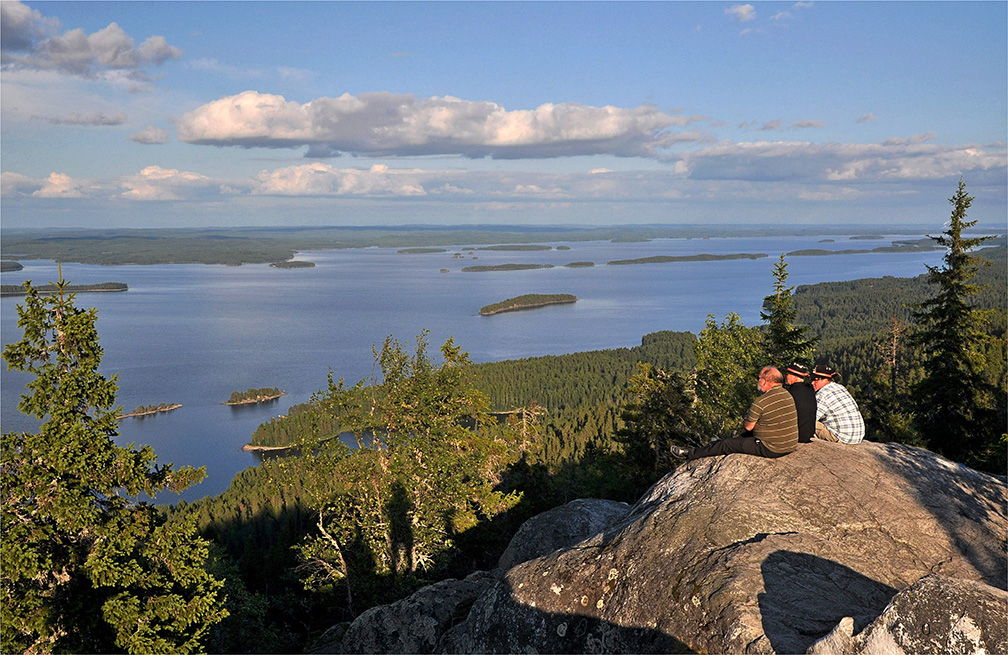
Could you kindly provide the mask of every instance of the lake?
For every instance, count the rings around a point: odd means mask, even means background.
[[[207,480],[181,495],[186,501],[223,492],[237,472],[256,463],[255,455],[241,451],[258,425],[325,387],[328,370],[354,384],[374,370],[373,350],[391,334],[411,350],[418,334],[429,329],[432,355],[449,336],[477,362],[636,346],[644,334],[661,330],[701,331],[708,313],[720,320],[734,310],[746,325],[758,325],[761,299],[772,290],[774,264],[781,253],[810,248],[838,250],[889,245],[892,238],[865,241],[839,237],[829,244],[812,237],[665,239],[634,243],[590,242],[551,243],[550,251],[493,251],[455,245],[443,253],[401,254],[391,248],[307,251],[295,258],[316,263],[315,268],[279,269],[266,265],[220,266],[198,265],[103,266],[63,264],[63,276],[73,284],[126,282],[128,292],[78,294],[77,305],[99,309],[97,326],[104,353],[102,373],[118,376],[118,402],[127,412],[141,404],[180,403],[184,406],[172,412],[121,421],[119,443],[152,444],[161,462],[207,467]],[[788,258],[788,285],[884,276],[913,277],[942,262],[942,251],[918,253],[872,253]],[[17,403],[28,377],[2,367],[0,419],[3,432],[35,430],[35,422],[17,412]],[[525,293],[569,293],[578,296],[577,303],[481,317],[480,307]],[[768,253],[763,259],[606,266],[607,261],[663,255],[742,253]],[[22,261],[25,270],[1,274],[4,285],[32,279],[38,285],[57,279],[57,265],[51,261]],[[268,404],[233,407],[223,405],[231,393],[254,387],[278,387],[288,394]],[[0,334],[5,345],[19,339],[16,311],[19,296],[0,299]],[[461,267],[505,263],[552,264],[553,268],[521,271],[461,272]],[[164,493],[157,502],[175,503],[180,496]],[[563,267],[575,261],[592,261],[595,267]]]

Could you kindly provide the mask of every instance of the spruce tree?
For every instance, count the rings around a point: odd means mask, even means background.
[[[1003,431],[1004,425],[995,425],[993,391],[985,379],[983,349],[988,337],[984,329],[990,312],[977,309],[970,301],[980,288],[971,282],[980,264],[970,251],[991,237],[966,238],[962,232],[976,224],[965,217],[974,197],[967,195],[965,182],[960,178],[957,192],[949,199],[953,209],[948,227],[942,235],[930,238],[947,249],[942,267],[928,267],[927,282],[938,290],[934,297],[923,302],[914,309],[913,316],[917,328],[911,342],[919,348],[923,364],[923,378],[914,385],[911,394],[917,425],[927,447],[956,461],[977,465],[993,439]]]
[[[205,572],[207,544],[197,537],[192,522],[170,522],[156,506],[133,499],[142,493],[152,496],[163,489],[181,490],[203,477],[203,470],[156,465],[152,448],[118,447],[113,440],[117,433],[116,381],[98,373],[102,354],[95,325],[98,311],[78,309],[61,278],[55,294],[44,298],[27,282],[25,304],[17,306],[23,338],[2,351],[9,368],[35,374],[19,404],[20,411],[41,421],[39,432],[2,435],[2,544],[0,548],[0,580],[3,652],[196,652],[207,629],[226,615],[216,596],[221,583]]]
[[[760,316],[766,323],[763,339],[763,351],[769,364],[774,365],[785,366],[792,362],[811,364],[818,339],[805,337],[809,327],[795,325],[796,309],[793,304],[792,292],[794,288],[786,286],[788,274],[784,253],[774,267],[774,293],[764,298]]]

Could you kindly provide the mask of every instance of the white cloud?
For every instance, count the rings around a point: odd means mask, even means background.
[[[755,7],[750,4],[738,4],[725,9],[725,14],[732,17],[737,22],[746,22],[754,20],[756,17]]]
[[[793,127],[798,128],[812,128],[823,127],[825,124],[825,122],[820,120],[801,120],[803,121],[798,121],[793,124]]]
[[[448,96],[420,99],[414,96],[384,92],[324,97],[305,103],[286,100],[283,96],[248,91],[211,102],[183,115],[176,125],[178,140],[203,145],[291,148],[309,146],[309,156],[331,156],[341,153],[408,156],[413,155],[457,154],[469,157],[520,158],[555,157],[573,155],[612,154],[620,156],[650,156],[670,138],[669,128],[704,119],[667,114],[648,104],[629,109],[610,106],[596,107],[572,103],[544,104],[532,110],[508,110],[490,101],[468,101]]]
[[[167,142],[170,135],[169,131],[149,125],[148,124],[145,128],[130,135],[129,139],[134,142],[151,145],[162,144]]]
[[[790,19],[794,16],[790,12],[782,11],[775,14],[770,19],[776,21]]]
[[[206,194],[214,195],[220,191],[221,182],[197,173],[164,168],[157,166],[147,166],[138,175],[124,177],[117,183],[122,190],[118,197],[126,200],[149,201],[164,201],[190,199]]]
[[[65,174],[52,172],[39,189],[31,193],[32,197],[45,198],[83,198],[85,194],[83,193],[82,189],[84,182],[76,180]]]
[[[101,30],[89,35],[79,28],[60,34],[53,34],[60,27],[57,20],[44,18],[38,11],[30,10],[17,0],[2,1],[3,38],[0,42],[3,69],[24,69],[53,70],[66,74],[88,77],[108,77],[114,80],[117,72],[127,72],[136,81],[148,81],[147,75],[140,70],[144,66],[161,64],[170,59],[178,59],[182,53],[180,49],[171,45],[161,36],[151,36],[136,48],[133,38],[126,34],[119,25],[113,22]]]
[[[857,123],[862,123],[876,121],[877,119],[873,113],[869,112],[861,115],[856,120]]]
[[[422,182],[433,174],[412,169],[390,169],[384,165],[375,165],[368,169],[341,169],[319,162],[285,167],[269,171],[262,171],[256,177],[253,194],[260,195],[301,196],[368,196],[411,197],[427,195]]]

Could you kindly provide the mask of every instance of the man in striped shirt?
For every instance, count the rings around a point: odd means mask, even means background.
[[[688,448],[675,445],[670,448],[674,456],[691,460],[703,457],[733,453],[742,453],[771,458],[783,456],[795,450],[798,443],[798,427],[795,403],[791,395],[783,387],[783,377],[779,369],[769,366],[761,370],[756,386],[762,394],[750,407],[743,425],[745,432],[740,436],[719,440],[705,446]]]
[[[816,438],[821,440],[849,444],[861,443],[865,433],[865,425],[857,404],[846,388],[834,380],[837,374],[833,367],[818,364],[812,372],[812,384],[816,392]]]

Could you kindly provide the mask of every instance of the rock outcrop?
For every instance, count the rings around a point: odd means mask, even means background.
[[[663,652],[689,650],[738,653],[931,652],[1005,652],[1008,511],[1005,479],[976,472],[927,451],[898,444],[863,443],[856,446],[815,442],[775,461],[737,454],[684,463],[658,483],[616,522],[575,544],[495,572],[495,576],[474,601],[465,619],[444,632],[435,648],[442,652]],[[364,614],[350,628],[366,628]],[[983,605],[983,611],[965,611],[968,604]],[[533,528],[515,538],[528,542]],[[358,649],[344,638],[343,650]],[[537,517],[542,531],[549,517]]]

